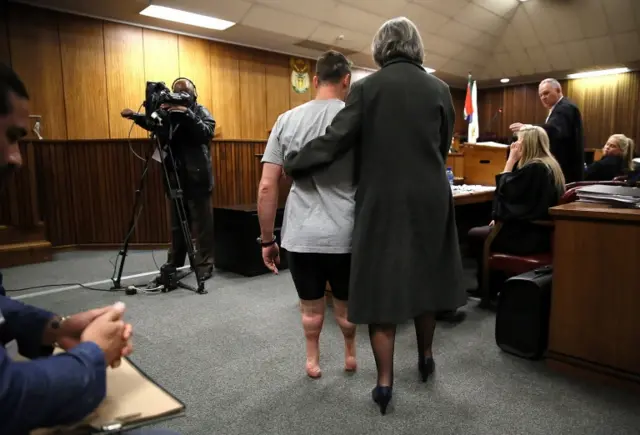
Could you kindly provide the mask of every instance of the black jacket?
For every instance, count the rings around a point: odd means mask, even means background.
[[[604,157],[600,160],[593,163],[586,169],[584,179],[587,181],[609,181],[619,176],[625,175],[626,171],[625,162],[623,156],[616,156],[610,155]]]
[[[546,123],[542,126],[549,135],[551,151],[558,162],[564,174],[566,183],[569,183],[583,180],[584,166],[584,141],[583,124],[581,114],[577,106],[564,96],[556,105]]]
[[[532,221],[549,219],[549,208],[557,205],[560,195],[549,170],[543,163],[533,162],[515,170],[509,173],[501,173],[496,176],[496,187],[493,206],[493,219],[502,222],[503,226],[493,242],[492,250],[517,255],[528,255],[547,252],[551,249],[551,229],[530,223]]]
[[[174,133],[170,142],[172,153],[176,163],[176,168],[180,178],[180,183],[186,197],[209,195],[212,191],[214,182],[210,150],[210,144],[214,136],[216,122],[208,110],[203,106],[196,103],[184,113],[176,113],[170,114],[171,123],[173,127],[178,126]],[[133,118],[136,124],[149,131],[153,131],[144,114],[135,114]],[[158,130],[158,135],[163,143],[168,140],[168,129]],[[165,159],[168,169],[172,169],[170,159]]]

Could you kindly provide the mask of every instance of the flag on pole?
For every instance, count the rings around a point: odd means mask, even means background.
[[[477,97],[477,88],[476,81],[474,81],[472,86],[471,93],[471,114],[469,122],[468,137],[468,143],[476,143],[479,136],[479,129]]]
[[[467,122],[470,122],[473,114],[472,92],[472,77],[470,73],[468,76],[468,81],[465,101],[464,110],[464,117]]]
[[[468,122],[468,137],[467,139],[468,143],[475,143],[479,135],[478,113],[477,102],[477,90],[476,81],[472,80],[471,73],[468,77],[467,91],[465,100],[464,113],[465,120]]]

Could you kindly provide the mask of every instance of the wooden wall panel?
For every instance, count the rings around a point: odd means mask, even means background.
[[[168,86],[179,76],[188,76],[198,86],[199,102],[209,108],[217,122],[216,137],[220,139],[265,139],[278,114],[315,97],[314,87],[300,96],[291,89],[290,57],[274,53],[131,26],[59,13],[11,2],[8,11],[17,18],[8,32],[10,44],[16,46],[19,69],[33,94],[37,96],[34,106],[43,116],[42,127],[47,139],[116,139],[128,137],[131,124],[118,117],[124,107],[141,110],[146,81],[163,81]],[[135,127],[131,131],[132,137],[145,137],[145,131]],[[310,60],[310,77],[315,72],[315,61]]]
[[[198,102],[210,110],[212,97],[211,92],[211,68],[209,42],[205,40],[179,35],[178,39],[179,55],[180,76],[188,78],[196,85],[198,92]]]
[[[11,64],[10,51],[8,22],[9,16],[8,18],[9,13],[7,5],[7,2],[1,1],[0,4],[0,62],[8,65]]]
[[[40,134],[47,139],[67,139],[67,132],[66,111],[64,102],[65,94],[62,84],[62,69],[58,30],[58,15],[54,12],[28,8],[21,5],[16,5],[10,11],[10,23],[12,62],[12,66],[22,79],[29,90],[30,98],[30,114],[42,116]],[[29,131],[29,137],[35,137],[33,133]]]
[[[290,93],[285,91],[290,83],[288,77],[289,67],[287,58],[282,56],[270,56],[265,58],[266,70],[266,125],[270,131],[279,115],[290,109]]]
[[[44,221],[47,231],[47,239],[55,246],[79,245],[112,247],[121,244],[127,230],[144,164],[132,151],[143,157],[152,149],[150,139],[114,140],[108,139],[85,141],[36,141],[21,144],[25,165],[8,182],[0,193],[0,225],[8,225],[20,228],[32,228],[35,222]],[[255,203],[257,199],[257,186],[260,173],[256,154],[264,153],[265,141],[214,141],[211,145],[216,183],[212,202],[215,207]],[[142,197],[143,206],[133,238],[132,243],[147,245],[165,243],[169,241],[169,224],[160,163],[151,161]]]
[[[633,138],[638,144],[640,136],[640,71],[618,75],[593,78],[560,81],[565,95],[577,104],[582,114],[585,131],[585,148],[601,148],[611,134],[622,133]],[[524,85],[484,90],[479,90],[478,101],[480,116],[480,127],[482,135],[491,132],[501,136],[511,136],[508,128],[511,123],[518,122],[537,124],[543,124],[548,113],[539,101],[537,84]],[[502,112],[492,124],[491,119],[501,107]]]
[[[120,24],[104,22],[104,36],[107,92],[108,96],[108,107],[110,134],[110,138],[128,138],[131,131],[131,137],[146,137],[146,132],[139,128],[131,128],[131,121],[122,118],[119,113],[125,108],[131,108],[135,110],[145,99],[145,75],[143,41],[142,29]]]
[[[241,138],[241,114],[239,93],[240,89],[239,66],[239,62],[236,53],[236,48],[231,46],[217,43],[210,43],[211,80],[211,86],[212,104],[210,109],[217,123],[217,129],[220,138]]]
[[[97,139],[109,137],[109,123],[106,82],[103,22],[91,19],[66,15],[61,15],[59,28],[66,113],[68,138],[73,139]]]
[[[458,89],[450,89],[451,93],[456,116],[455,121],[454,130],[455,134],[460,134],[467,135],[468,131],[468,125],[464,118],[464,104],[466,96],[466,91]]]
[[[143,29],[143,34],[145,81],[164,82],[168,86],[180,75],[179,62],[178,39],[178,35],[147,29]]]
[[[640,71],[613,76],[609,76],[569,81],[565,86],[567,95],[581,108],[585,128],[586,148],[599,148],[603,146],[611,134],[622,133],[635,139],[636,143],[640,142]]]
[[[239,70],[241,118],[241,138],[255,140],[267,138],[268,130],[267,122],[266,87],[266,67],[263,61],[263,54],[257,50],[249,49],[244,49],[238,53],[239,55]]]

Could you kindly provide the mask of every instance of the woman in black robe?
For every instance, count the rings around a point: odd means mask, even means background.
[[[478,284],[482,283],[482,246],[494,223],[498,221],[502,223],[502,227],[492,242],[491,251],[524,256],[547,252],[551,249],[551,228],[532,223],[532,221],[549,219],[549,208],[555,206],[565,191],[565,179],[558,163],[551,153],[547,134],[542,127],[526,125],[518,133],[518,140],[511,144],[510,153],[503,172],[496,176],[496,188],[493,206],[493,222],[487,226],[474,228],[469,232],[470,241],[473,245],[478,264]]]
[[[426,72],[423,66],[423,44],[416,26],[406,18],[397,18],[384,23],[375,36],[372,48],[374,59],[381,69],[353,84],[344,109],[338,113],[324,135],[305,144],[296,156],[288,156],[284,165],[285,172],[295,179],[327,167],[350,149],[354,149],[357,190],[356,197],[348,313],[350,323],[369,325],[369,333],[378,373],[377,385],[371,395],[383,415],[392,396],[394,347],[396,326],[413,318],[418,346],[418,370],[424,382],[433,371],[432,343],[435,326],[435,312],[455,309],[466,304],[466,296],[462,287],[462,266],[455,220],[452,192],[446,173],[445,161],[451,145],[455,116],[450,89],[444,82]]]
[[[603,149],[603,158],[593,163],[586,169],[584,179],[587,181],[608,181],[620,176],[625,175],[634,170],[633,160],[635,152],[635,145],[634,141],[623,134],[614,134],[608,140]]]

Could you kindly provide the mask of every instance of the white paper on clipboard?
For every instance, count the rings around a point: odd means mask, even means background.
[[[164,158],[166,157],[167,153],[164,151],[162,151],[162,158],[160,158],[159,150],[157,148],[154,152],[154,153],[152,156],[153,160],[154,160],[161,163]]]

